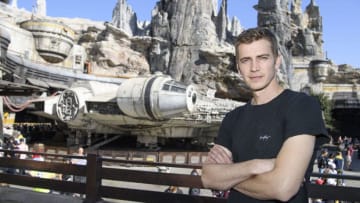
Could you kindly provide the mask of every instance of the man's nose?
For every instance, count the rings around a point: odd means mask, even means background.
[[[251,71],[253,71],[254,72],[259,70],[259,64],[255,59],[251,64]]]

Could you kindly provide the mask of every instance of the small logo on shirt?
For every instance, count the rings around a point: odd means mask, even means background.
[[[269,140],[271,137],[270,135],[264,134],[266,135],[259,136],[259,140],[261,141],[265,141],[265,142]]]

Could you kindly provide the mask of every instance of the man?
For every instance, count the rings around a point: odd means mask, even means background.
[[[310,164],[315,159],[314,152],[314,147],[329,141],[322,117],[319,103],[316,99],[305,94],[283,89],[276,77],[276,73],[279,69],[281,64],[281,58],[276,38],[272,32],[264,28],[252,28],[240,34],[235,45],[237,69],[247,85],[253,93],[253,98],[245,105],[237,108],[227,114],[222,123],[215,146],[211,149],[203,166],[202,181],[205,187],[220,190],[231,190],[227,202],[276,202],[280,201],[291,202],[309,202],[303,182],[308,179],[312,168]]]

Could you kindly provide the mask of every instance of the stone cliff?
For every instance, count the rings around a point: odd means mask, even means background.
[[[137,22],[137,17],[125,0],[119,0],[114,8],[112,22],[105,23],[105,28],[90,26],[85,29],[79,30],[79,44],[87,48],[92,66],[92,70],[101,75],[108,74],[122,75],[127,74],[144,74],[159,71],[170,75],[177,80],[188,84],[193,83],[198,84],[199,88],[205,91],[209,90],[215,90],[217,96],[245,100],[249,96],[242,82],[237,76],[234,67],[234,49],[232,45],[233,39],[243,30],[237,18],[229,22],[226,9],[228,1],[222,0],[219,11],[217,11],[217,1],[202,0],[194,1],[176,1],[164,0],[157,2],[152,12],[151,22]]]
[[[159,71],[170,75],[177,80],[188,84],[195,83],[203,92],[213,92],[217,97],[228,98],[244,101],[248,100],[250,96],[248,89],[238,75],[235,67],[233,42],[236,37],[243,29],[236,17],[230,21],[227,15],[228,0],[198,0],[194,1],[176,0],[159,0],[152,11],[152,17],[150,22],[138,22],[136,14],[125,0],[118,0],[113,12],[112,22],[96,22],[84,19],[52,18],[15,9],[3,9],[1,13],[6,18],[17,23],[34,18],[44,18],[63,23],[75,31],[75,43],[85,48],[87,56],[86,60],[90,67],[93,74],[112,76],[134,76],[152,73]],[[310,62],[317,59],[325,60],[324,52],[322,48],[322,20],[319,7],[311,0],[303,13],[301,9],[302,0],[260,0],[254,7],[258,12],[258,26],[270,28],[278,34],[284,61],[279,77],[284,84],[291,87],[304,81],[301,77],[293,77],[295,68],[300,66],[309,70],[307,77],[311,77]],[[345,75],[331,72],[326,75],[328,81],[341,81],[349,77],[353,78],[356,73]],[[335,64],[331,64],[330,70],[338,70]],[[306,81],[313,82],[316,80],[306,79]],[[10,1],[1,1],[8,4]]]

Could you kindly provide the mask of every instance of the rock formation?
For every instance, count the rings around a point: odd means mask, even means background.
[[[315,4],[314,0],[311,0],[310,4],[306,8],[305,14],[302,14],[301,7],[301,0],[293,0],[291,7],[291,17],[293,25],[293,30],[292,43],[293,45],[291,49],[291,54],[294,56],[304,57],[305,56],[313,56],[319,58],[323,58],[323,52],[322,45],[323,41],[322,36],[322,17],[320,16],[319,7]]]
[[[11,2],[11,6],[17,8],[17,0],[12,0]]]
[[[126,0],[118,0],[113,12],[112,16],[113,16],[112,20],[112,24],[125,32],[129,35],[131,36],[135,34],[137,29],[137,18],[135,13],[130,6],[126,4]]]
[[[291,35],[290,20],[288,17],[288,0],[259,0],[259,4],[255,7],[258,12],[258,27],[266,27],[274,31],[277,35],[279,40],[280,46],[280,51],[283,58],[283,62],[278,76],[285,84],[289,84],[291,77],[290,73],[292,72],[291,60],[291,56],[289,54],[288,50],[290,49],[289,45],[291,44]]]
[[[87,56],[87,62],[91,65],[91,69],[94,74],[114,76],[135,75],[152,73],[159,71],[170,75],[177,80],[188,84],[193,83],[197,84],[200,90],[214,92],[216,97],[224,97],[244,101],[250,97],[249,92],[243,82],[238,76],[235,66],[234,59],[235,51],[233,45],[234,39],[243,29],[239,20],[235,17],[230,21],[227,15],[227,0],[222,0],[218,10],[218,0],[198,0],[194,1],[170,0],[161,0],[157,2],[152,11],[151,22],[138,22],[135,13],[125,0],[118,0],[113,12],[112,21],[104,23],[80,19],[52,18],[39,15],[34,17],[51,19],[65,24],[74,29],[76,34],[74,43],[85,48]],[[322,22],[319,9],[314,0],[311,0],[304,13],[301,9],[302,0],[260,0],[254,7],[258,12],[258,26],[267,27],[275,31],[279,37],[284,62],[279,77],[285,85],[291,86],[290,82],[293,72],[293,64],[298,61],[306,61],[302,65],[308,67],[311,60],[318,59],[325,60],[322,47]],[[22,14],[12,18],[19,22],[27,20],[31,16]],[[44,8],[46,2],[38,0],[39,6]]]
[[[217,6],[216,2],[209,3],[209,0],[189,1],[172,1],[164,0],[158,2],[152,13],[151,30],[152,37],[160,40],[155,40],[151,47],[151,51],[149,57],[151,71],[161,71],[169,74],[177,80],[180,80],[186,83],[195,83],[201,85],[206,88],[215,89],[219,87],[227,86],[225,89],[230,89],[224,80],[233,68],[234,49],[230,43],[233,37],[233,33],[239,33],[241,27],[235,18],[232,25],[228,27],[228,20],[226,11],[227,1],[223,0],[218,13],[214,12]]]
[[[36,0],[35,10],[35,14],[39,17],[45,17],[46,15],[46,0]]]

